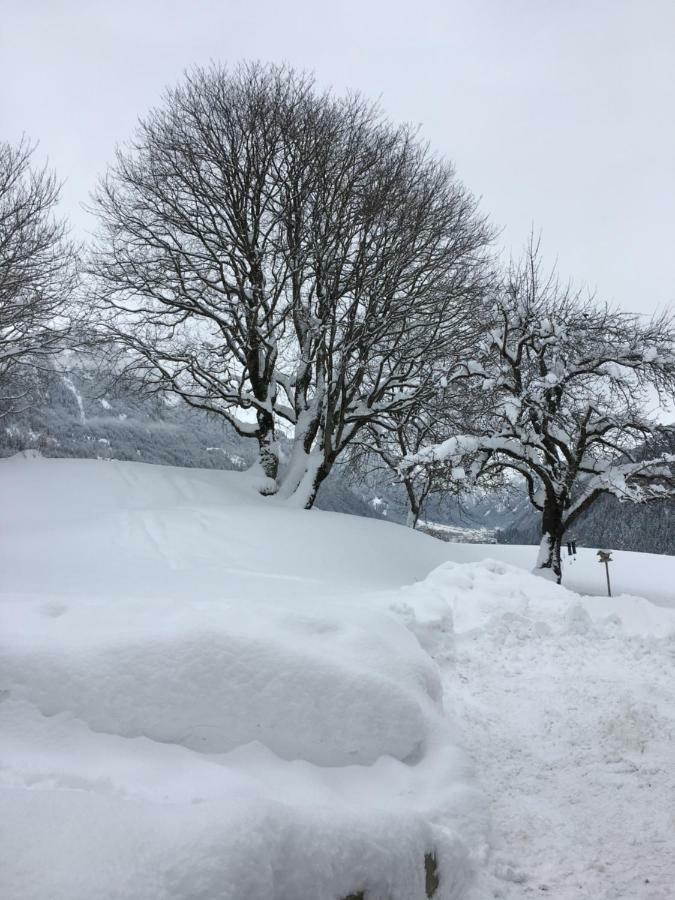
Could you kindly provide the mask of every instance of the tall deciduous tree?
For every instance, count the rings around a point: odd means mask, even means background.
[[[16,145],[0,141],[0,394],[1,412],[5,413],[13,407],[15,401],[26,396],[22,377],[30,367],[40,366],[64,349],[72,328],[73,296],[77,276],[75,249],[68,239],[66,224],[55,216],[60,187],[55,176],[46,168],[37,168],[31,165],[34,148],[25,138]]]
[[[93,261],[100,301],[102,331],[124,349],[125,364],[157,389],[173,391],[193,405],[221,414],[240,434],[257,439],[269,489],[308,507],[340,454],[365,426],[394,411],[402,411],[434,390],[428,360],[445,354],[468,307],[476,308],[484,293],[490,230],[449,166],[435,159],[407,128],[394,127],[372,106],[359,97],[338,98],[316,92],[310,79],[284,67],[245,65],[231,73],[219,67],[195,71],[142,122],[133,144],[122,150],[95,197],[102,230]],[[277,442],[280,433],[292,439],[292,453],[281,475]]]
[[[668,403],[675,391],[675,330],[672,315],[664,314],[645,322],[640,317],[586,300],[541,271],[537,245],[531,242],[523,262],[511,268],[495,305],[496,321],[480,356],[457,366],[451,377],[480,384],[494,399],[494,416],[479,436],[458,434],[407,459],[406,465],[464,465],[475,480],[497,471],[510,471],[524,478],[531,504],[541,515],[541,543],[536,569],[561,581],[561,546],[563,535],[602,494],[612,494],[621,500],[640,503],[675,495],[675,455],[650,450],[661,427],[649,410],[659,398]]]

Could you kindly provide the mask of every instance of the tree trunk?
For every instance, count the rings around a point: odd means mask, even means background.
[[[276,485],[279,466],[279,459],[274,430],[274,420],[272,415],[264,410],[258,410],[257,415],[258,427],[259,461],[263,474]],[[270,483],[270,489],[261,491],[267,494],[276,493],[276,487],[272,488]]]
[[[278,496],[291,507],[309,509],[313,506],[319,487],[330,471],[330,465],[327,464],[322,451],[318,448],[308,453],[303,446],[296,443],[293,449],[290,461],[283,477]]]
[[[551,501],[546,501],[544,508],[542,522],[542,536],[536,564],[535,573],[551,579],[560,585],[562,578],[561,553],[562,540],[564,531],[563,524],[563,510],[561,506]]]
[[[304,506],[305,509],[311,509],[313,506],[320,487],[322,483],[328,475],[331,467],[324,460],[318,467],[313,474],[310,486],[305,499]]]
[[[300,453],[292,460],[287,473],[280,488],[278,496],[290,506],[297,508],[311,509],[314,503],[321,484],[330,472],[330,466],[322,459],[319,451],[314,451],[310,454]]]
[[[404,483],[408,499],[408,503],[409,507],[406,521],[406,525],[415,530],[421,511],[421,505],[416,496],[413,485],[408,479],[404,479]]]

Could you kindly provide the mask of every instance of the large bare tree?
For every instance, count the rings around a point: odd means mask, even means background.
[[[522,262],[511,267],[495,305],[497,323],[491,331],[480,355],[457,366],[451,378],[480,384],[493,398],[494,414],[480,435],[457,434],[408,458],[404,466],[433,465],[460,466],[477,481],[491,473],[509,471],[524,479],[531,504],[541,514],[542,536],[536,569],[560,582],[562,536],[602,494],[611,494],[626,502],[647,502],[675,495],[675,455],[648,448],[658,446],[659,420],[650,409],[671,402],[675,393],[675,327],[672,314],[665,313],[645,322],[641,317],[599,304],[558,283],[554,275],[542,275],[537,242],[532,241]]]
[[[44,167],[38,168],[32,165],[34,146],[24,139],[15,145],[0,141],[0,415],[10,411],[20,398],[26,398],[25,375],[30,367],[42,366],[64,349],[71,331],[76,279],[76,253],[69,239],[65,223],[54,215],[61,188],[54,174]]]
[[[92,266],[97,282],[102,332],[123,349],[123,363],[156,389],[176,392],[190,404],[221,414],[240,434],[257,439],[269,489],[308,507],[337,459],[362,428],[393,411],[402,410],[434,390],[428,360],[446,353],[468,308],[475,310],[483,297],[490,230],[449,166],[435,159],[407,128],[391,126],[376,108],[359,97],[338,98],[315,90],[310,78],[283,67],[244,65],[231,73],[219,67],[193,71],[140,125],[134,142],[124,148],[94,197],[101,228]],[[293,449],[280,475],[278,435],[290,437]]]

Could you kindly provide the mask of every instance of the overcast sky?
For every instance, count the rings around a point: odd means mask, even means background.
[[[415,122],[437,151],[454,161],[459,175],[502,231],[501,240],[506,249],[519,250],[531,226],[542,231],[547,260],[558,260],[559,272],[595,288],[599,297],[647,313],[675,301],[675,0],[265,0],[104,0],[2,0],[0,22],[0,137],[14,139],[23,132],[40,141],[40,149],[66,181],[63,204],[79,231],[89,224],[80,206],[112,155],[115,143],[131,135],[137,117],[159,100],[164,85],[177,81],[186,67],[211,60],[233,63],[241,59],[285,61],[314,71],[319,82],[341,91],[349,87],[379,99],[392,119]]]

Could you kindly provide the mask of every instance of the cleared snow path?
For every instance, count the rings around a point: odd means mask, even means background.
[[[616,597],[614,613],[608,614],[605,601],[562,592],[508,566],[494,563],[492,580],[482,564],[438,570],[428,579],[452,596],[459,584],[464,594],[455,594],[455,660],[445,669],[444,686],[447,707],[453,708],[491,804],[493,821],[492,856],[475,890],[475,899],[548,897],[563,900],[672,900],[675,896],[675,612],[656,609],[654,620],[635,614],[646,604],[637,598]],[[488,582],[498,583],[498,590],[487,592]]]

